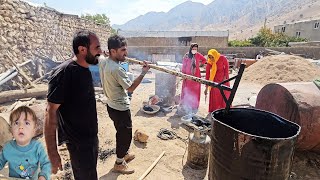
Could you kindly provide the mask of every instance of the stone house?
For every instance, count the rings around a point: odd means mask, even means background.
[[[285,23],[281,25],[278,25],[274,27],[274,32],[276,32],[281,33],[279,32],[285,33],[285,34],[290,36],[297,37],[305,38],[309,41],[320,41],[320,19],[316,19],[312,20],[308,20],[300,21],[292,23]]]

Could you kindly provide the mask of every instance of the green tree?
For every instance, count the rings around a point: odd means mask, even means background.
[[[115,35],[118,34],[117,30],[112,28],[111,31],[111,35]]]
[[[271,29],[266,27],[262,27],[259,31],[257,35],[257,36],[254,37],[249,39],[249,40],[253,45],[261,47],[283,47],[288,46],[288,43],[291,42],[303,42],[307,41],[307,39],[298,37],[291,37],[282,33],[273,33]]]
[[[264,27],[262,27],[259,31],[257,35],[257,36],[254,37],[249,39],[253,45],[254,44],[256,46],[265,47],[269,46],[270,42],[274,39],[274,36],[270,28]]]
[[[86,15],[81,15],[81,19],[82,18],[94,21],[97,23],[101,24],[105,24],[110,26],[110,21],[108,17],[104,14],[98,14],[94,15],[88,14],[84,14]]]
[[[264,26],[264,27],[261,28],[256,36],[247,40],[237,40],[229,41],[228,44],[231,47],[248,47],[252,46],[265,47],[287,47],[289,42],[303,42],[307,41],[307,39],[298,37],[291,37],[282,33],[273,33],[271,29]]]
[[[89,14],[84,14],[86,15],[81,15],[81,19],[82,18],[94,21],[99,24],[102,24],[107,25],[111,27],[110,24],[110,19],[104,14],[97,14],[93,15]],[[115,29],[111,28],[111,35],[117,34],[117,31]]]
[[[252,41],[246,40],[231,40],[233,41],[229,41],[228,44],[229,47],[249,47],[254,45],[250,42]]]

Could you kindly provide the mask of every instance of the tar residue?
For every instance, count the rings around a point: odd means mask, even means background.
[[[102,150],[100,147],[99,150],[98,155],[100,160],[104,162],[107,158],[111,156],[111,155],[116,153],[115,148],[111,149]]]
[[[267,112],[253,109],[237,108],[232,108],[227,114],[220,110],[216,111],[212,113],[213,118],[225,124],[226,124],[239,131],[250,134],[256,136],[260,136],[270,138],[288,138],[296,135],[299,128],[296,124],[290,123],[282,118],[274,114],[268,113]]]

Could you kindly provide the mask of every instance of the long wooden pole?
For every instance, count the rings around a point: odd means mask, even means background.
[[[138,180],[143,180],[150,172],[155,166],[165,153],[165,151],[163,151],[161,155],[160,153],[160,155],[153,163],[144,173]]]
[[[218,86],[222,88],[222,90],[227,90],[231,91],[231,88],[227,86],[223,85],[221,85],[218,83],[210,81],[204,79],[189,75],[177,71],[171,70],[160,66],[152,65],[154,64],[149,64],[150,68],[151,68],[167,73],[171,74],[175,76],[182,77],[180,78],[192,80],[200,83],[203,84],[213,87],[218,87]],[[126,58],[127,61],[133,63],[143,65],[143,61],[141,61],[134,59],[130,58]]]

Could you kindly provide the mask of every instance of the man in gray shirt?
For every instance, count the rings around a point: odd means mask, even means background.
[[[125,38],[118,35],[114,35],[109,38],[108,41],[109,58],[100,60],[99,63],[101,81],[103,86],[104,92],[107,98],[107,109],[109,116],[113,121],[116,129],[116,150],[117,158],[113,170],[114,172],[118,172],[124,174],[129,174],[134,173],[134,170],[128,167],[127,163],[136,157],[132,154],[127,154],[131,143],[132,137],[132,124],[131,113],[129,108],[130,104],[130,100],[128,94],[133,92],[141,82],[143,78],[150,68],[145,61],[142,69],[142,73],[132,82],[130,80],[125,70],[119,63],[125,61],[127,54],[127,43]]]

